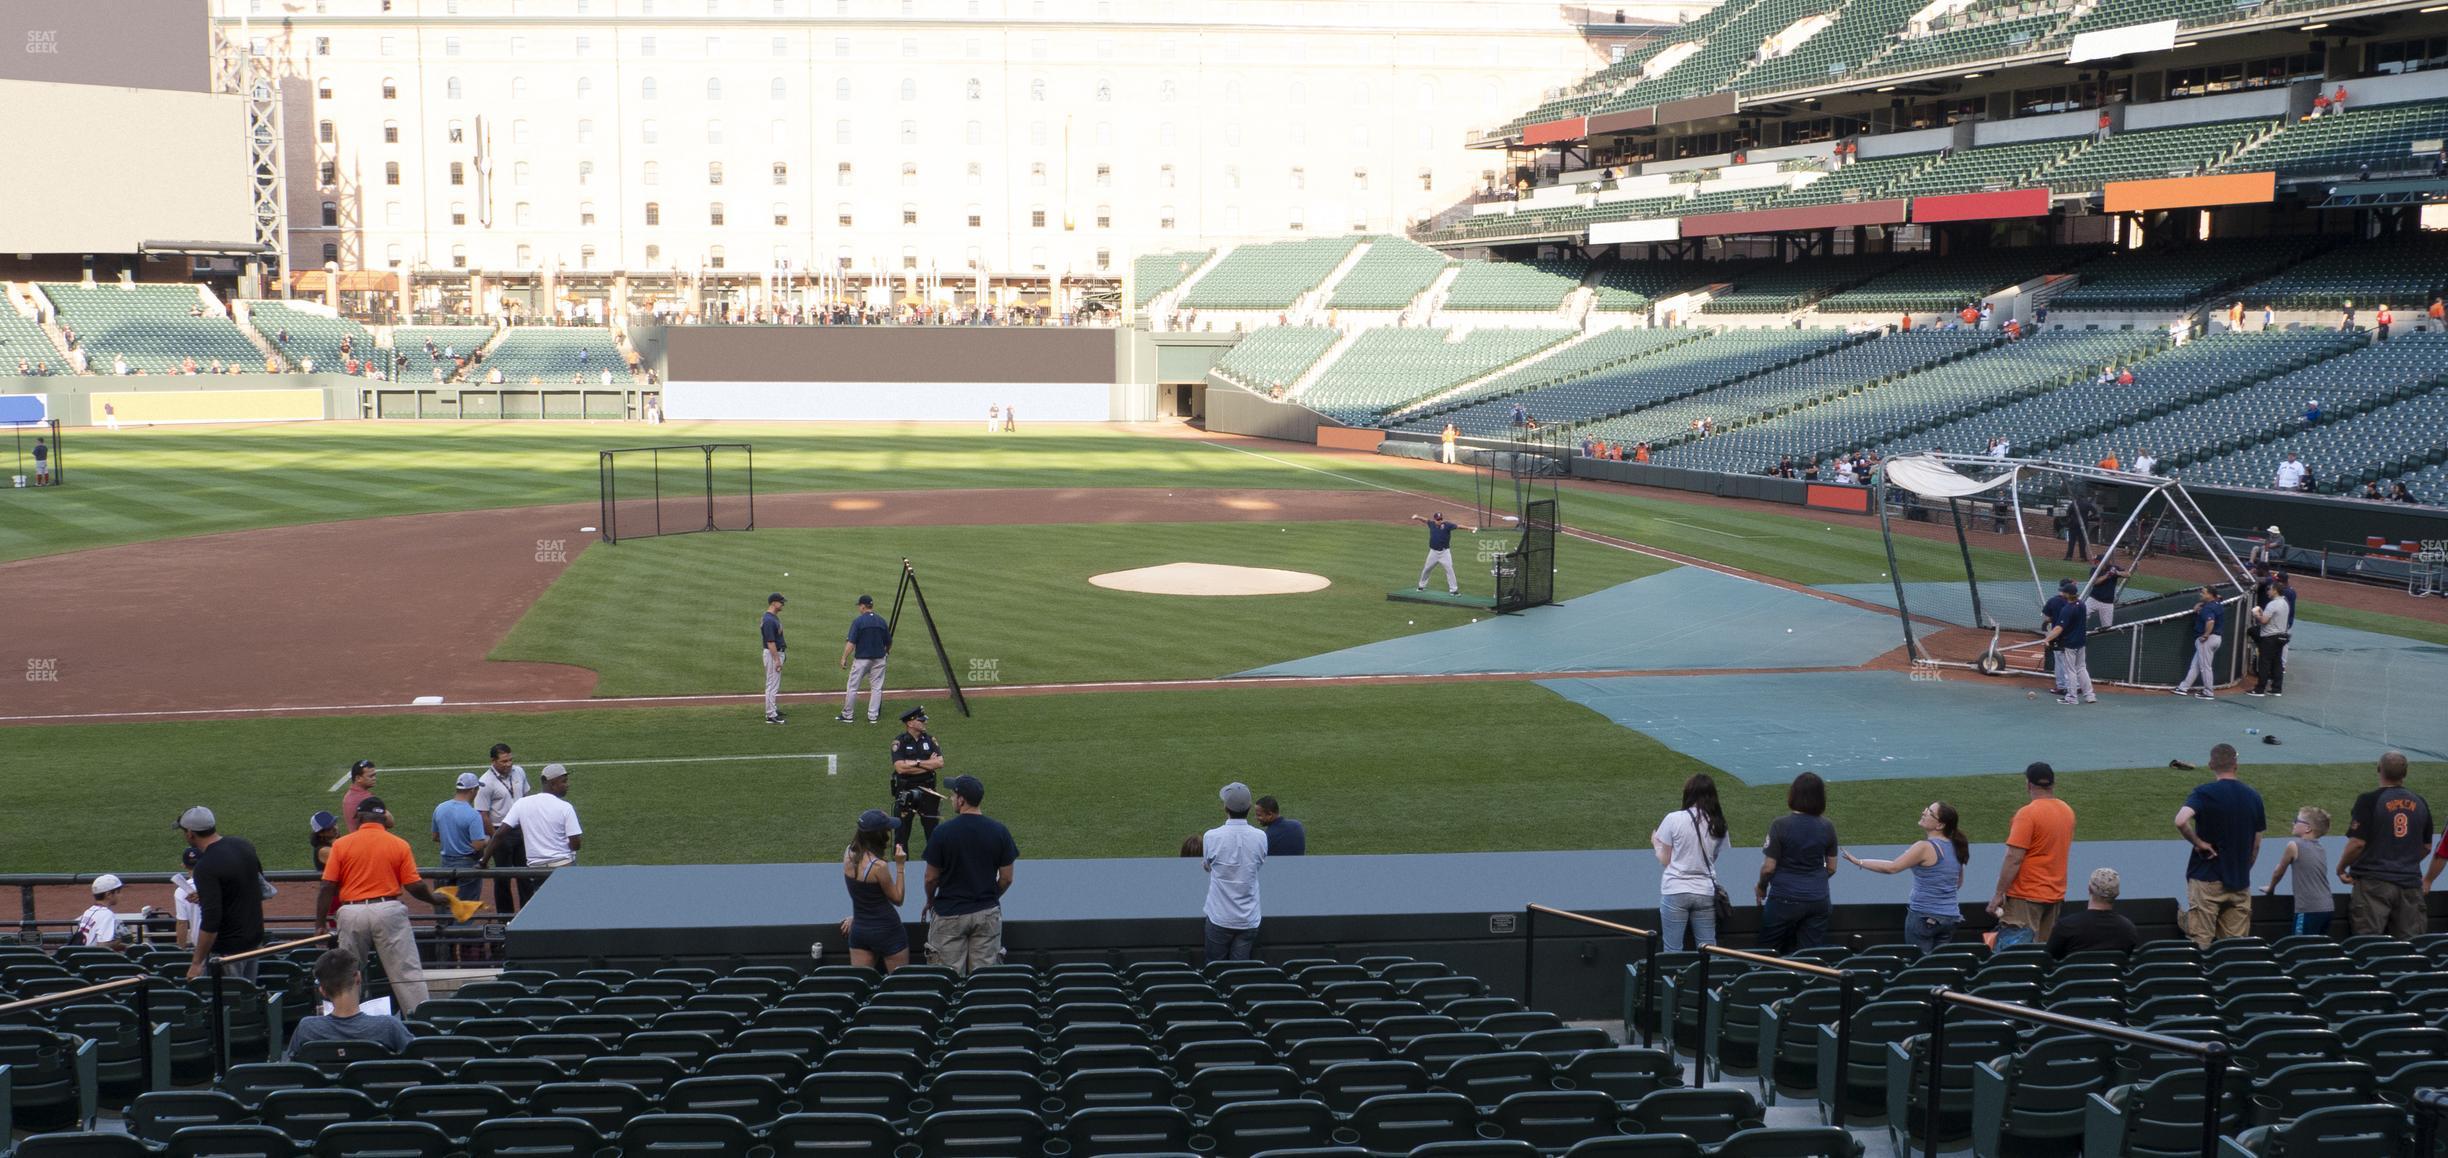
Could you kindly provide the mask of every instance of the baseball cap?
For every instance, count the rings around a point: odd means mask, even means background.
[[[95,879],[92,883],[92,892],[96,897],[123,888],[122,879],[113,874],[105,873]]]
[[[899,717],[902,722],[908,722],[914,720],[921,722],[927,722],[928,718],[923,705],[913,708],[903,714]]]
[[[358,803],[356,810],[357,816],[374,818],[387,821],[389,815],[384,801],[378,796],[367,796]]]
[[[857,605],[872,607],[874,602],[872,596],[865,594],[861,594],[856,601]]]
[[[374,762],[369,759],[360,759],[353,762],[350,767],[350,771],[352,775],[358,772],[374,767]]]
[[[1248,811],[1252,806],[1252,795],[1247,786],[1239,782],[1233,782],[1223,787],[1220,791],[1219,796],[1223,806],[1227,811],[1240,812]]]
[[[569,774],[568,769],[560,763],[552,763],[544,766],[540,774],[542,780],[549,781],[559,779],[565,779]]]
[[[897,822],[892,816],[881,810],[870,809],[861,813],[857,822],[857,830],[863,833],[894,830],[897,826]]]
[[[2061,592],[2073,592],[2079,589],[2079,585],[2072,578],[2060,579],[2058,587]]]
[[[215,815],[208,807],[196,806],[185,811],[177,821],[176,827],[191,832],[203,832],[217,829],[217,821]]]
[[[767,602],[772,603],[787,603],[785,596],[777,592],[769,595]]]
[[[981,805],[984,791],[982,783],[973,776],[961,775],[951,778],[946,784],[946,788],[952,793],[973,806]]]
[[[2027,766],[2026,773],[2027,782],[2033,786],[2054,787],[2055,775],[2052,766],[2045,762],[2034,762]]]
[[[2274,524],[2266,528],[2266,533],[2274,535],[2281,534],[2280,528]]]
[[[2102,867],[2093,871],[2089,877],[2088,887],[2090,895],[2099,899],[2112,901],[2118,898],[2121,892],[2121,876],[2114,868]]]
[[[480,784],[479,776],[471,772],[463,772],[457,778],[454,785],[455,790],[466,790],[478,788]]]
[[[337,819],[332,812],[319,810],[310,817],[310,832],[317,832],[336,827]]]

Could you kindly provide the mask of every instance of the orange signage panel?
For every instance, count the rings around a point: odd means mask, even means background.
[[[2236,204],[2264,203],[2274,200],[2275,172],[2258,172],[2108,183],[2104,189],[2103,210],[2111,213]]]
[[[1320,425],[1316,431],[1316,444],[1322,448],[1352,450],[1375,451],[1386,436],[1382,430],[1355,428],[1342,428]]]

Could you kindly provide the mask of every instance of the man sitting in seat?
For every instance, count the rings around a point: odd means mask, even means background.
[[[301,1020],[290,1039],[284,1060],[297,1061],[300,1048],[308,1042],[327,1040],[362,1041],[385,1046],[394,1054],[403,1053],[414,1036],[398,1017],[363,1013],[360,1007],[362,961],[347,949],[334,949],[321,954],[313,967],[318,991],[331,1006],[330,1014],[309,1016]]]
[[[2138,931],[2131,921],[2113,909],[2121,891],[2121,878],[2114,869],[2103,867],[2093,870],[2088,883],[2088,904],[2084,910],[2059,919],[2048,941],[2049,951],[2053,959],[2062,959],[2073,953],[2101,949],[2128,952],[2138,947],[2141,941]]]

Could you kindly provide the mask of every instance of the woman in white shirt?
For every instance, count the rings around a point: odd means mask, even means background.
[[[1717,940],[1717,882],[1714,866],[1727,847],[1728,828],[1712,777],[1696,773],[1684,784],[1681,809],[1664,817],[1652,836],[1652,846],[1663,868],[1660,886],[1663,948],[1668,951],[1682,951],[1687,926],[1698,946],[1714,945]]]

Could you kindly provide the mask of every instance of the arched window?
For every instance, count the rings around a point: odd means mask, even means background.
[[[726,222],[726,213],[724,203],[720,202],[712,202],[709,207],[709,225],[714,226],[723,226]]]
[[[649,201],[644,204],[644,224],[650,226],[659,226],[661,214],[659,202]]]
[[[513,182],[515,186],[524,187],[530,183],[530,162],[520,161],[513,164]]]
[[[772,163],[771,172],[771,183],[776,186],[787,186],[789,182],[787,162],[777,162]]]
[[[903,203],[901,207],[901,223],[906,226],[915,226],[918,222],[918,209],[914,203]]]
[[[848,77],[837,78],[834,88],[836,101],[848,101],[852,99],[852,83]]]
[[[338,204],[333,201],[323,201],[321,205],[321,224],[325,227],[337,227],[339,223],[338,216]]]
[[[848,145],[852,143],[853,137],[853,122],[848,119],[841,119],[836,121],[834,136],[837,145]]]
[[[511,80],[510,88],[512,100],[525,100],[528,95],[528,82],[524,76],[514,76]]]
[[[723,95],[721,79],[717,77],[707,79],[705,92],[707,100],[721,100]]]
[[[445,85],[446,99],[453,100],[463,99],[463,86],[459,77],[451,77],[446,79]]]
[[[906,102],[917,100],[917,83],[914,78],[905,78],[900,82],[900,99]]]
[[[513,221],[515,225],[523,227],[532,225],[532,209],[530,203],[522,201],[515,203]]]
[[[576,96],[582,100],[590,98],[593,86],[592,77],[581,76],[576,83]]]
[[[709,162],[707,180],[709,185],[718,186],[724,184],[724,167],[722,162],[718,161]]]
[[[1044,79],[1031,79],[1029,87],[1030,100],[1041,102],[1046,99],[1046,91]]]
[[[532,245],[521,243],[515,249],[515,267],[522,269],[533,268],[533,258]]]
[[[386,162],[384,166],[385,184],[395,186],[400,184],[400,167],[398,162]]]
[[[965,86],[966,98],[971,101],[977,101],[982,99],[982,85],[980,79],[972,77],[968,79]]]
[[[658,98],[659,92],[659,86],[657,78],[649,76],[641,79],[640,86],[640,94],[642,100],[654,100]]]
[[[648,186],[659,185],[659,163],[649,159],[643,165],[641,183]]]
[[[339,246],[335,243],[327,242],[322,245],[322,260],[327,264],[335,263],[339,255]]]
[[[772,206],[772,214],[773,224],[778,227],[788,226],[789,222],[789,208],[786,202],[774,202]]]
[[[787,99],[787,82],[785,78],[775,77],[769,81],[769,98],[775,100],[782,100]]]
[[[640,122],[641,141],[649,145],[659,143],[659,122],[651,117]]]
[[[1161,82],[1160,87],[1160,102],[1171,103],[1176,99],[1177,91],[1174,81],[1168,79]]]
[[[382,99],[392,100],[397,98],[397,84],[395,78],[385,76],[381,81],[381,89]]]
[[[1095,91],[1095,100],[1099,102],[1110,102],[1112,98],[1112,86],[1110,80],[1100,80],[1097,84]]]

